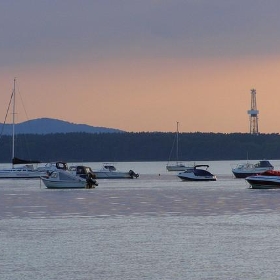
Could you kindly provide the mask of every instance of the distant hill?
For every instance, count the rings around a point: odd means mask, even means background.
[[[44,135],[42,134],[65,133],[78,132],[93,133],[120,133],[125,131],[120,130],[111,128],[99,127],[90,126],[85,124],[77,124],[64,121],[56,119],[46,118],[41,118],[32,120],[16,124],[16,134],[39,134]],[[2,123],[0,123],[1,131],[3,130],[3,135],[12,135],[12,124],[4,124],[4,128]]]

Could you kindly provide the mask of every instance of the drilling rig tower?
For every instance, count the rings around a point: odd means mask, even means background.
[[[257,110],[256,97],[256,91],[255,89],[251,89],[251,109],[247,111],[250,116],[250,134],[259,134],[258,127],[258,117],[259,111]]]

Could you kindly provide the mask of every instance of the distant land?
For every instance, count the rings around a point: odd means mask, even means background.
[[[175,150],[174,145],[176,137],[176,132],[141,132],[133,133],[111,128],[99,127],[95,127],[83,124],[76,124],[61,120],[46,118],[40,118],[17,124],[16,129],[15,156],[22,159],[31,160],[38,160],[42,162],[47,162],[61,160],[68,162],[98,162],[135,161],[162,161],[175,160]],[[193,133],[180,133],[179,142],[179,161],[188,161],[237,160],[280,159],[280,137],[279,133],[254,135],[246,133],[206,133],[197,132]],[[0,137],[0,162],[4,163],[11,162],[12,148],[12,124],[1,125],[0,129],[4,131]]]
[[[105,162],[134,161],[162,161],[175,160],[176,149],[174,145],[176,137],[176,132],[157,132],[149,133],[145,132],[101,133],[70,132],[68,133],[32,134],[22,134],[16,135],[15,148],[15,156],[22,159],[31,160],[38,160],[42,162],[48,162],[61,160],[68,162]],[[179,139],[179,160],[195,162],[200,161],[225,160],[256,160],[261,159],[276,160],[280,159],[280,134],[263,134],[255,135],[239,133],[226,134],[220,133],[197,133],[181,133]],[[5,163],[11,162],[12,148],[12,135],[3,135],[0,139],[0,162]],[[279,170],[279,165],[274,167]]]
[[[101,127],[96,127],[84,124],[77,124],[64,121],[56,119],[48,118],[38,118],[40,119],[35,119],[16,124],[16,134],[38,134],[42,135],[46,134],[65,133],[77,133],[81,132],[88,133],[120,133],[125,131],[120,130],[111,128]],[[1,131],[3,130],[3,135],[12,135],[12,124],[5,124],[3,127],[3,123],[0,123]]]

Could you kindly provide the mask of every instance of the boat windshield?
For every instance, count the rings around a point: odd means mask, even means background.
[[[56,172],[52,172],[50,176],[52,178],[57,178],[58,177],[58,173]]]
[[[104,168],[110,171],[116,171],[116,168],[112,165],[104,165]]]
[[[255,168],[256,166],[257,168],[260,167],[272,167],[271,163],[268,161],[264,161],[266,160],[262,161],[261,161],[255,164]]]

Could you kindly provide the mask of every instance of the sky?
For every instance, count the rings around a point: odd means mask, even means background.
[[[22,109],[17,101],[17,122],[40,118],[53,118],[75,123],[119,129],[131,132],[174,132],[178,121],[180,132],[248,133],[250,129],[249,116],[247,112],[251,105],[251,89],[256,89],[257,107],[259,111],[259,133],[278,133],[280,129],[280,31],[280,0],[78,0],[2,0],[0,6],[0,123],[4,122],[15,76],[20,97],[23,102]]]

